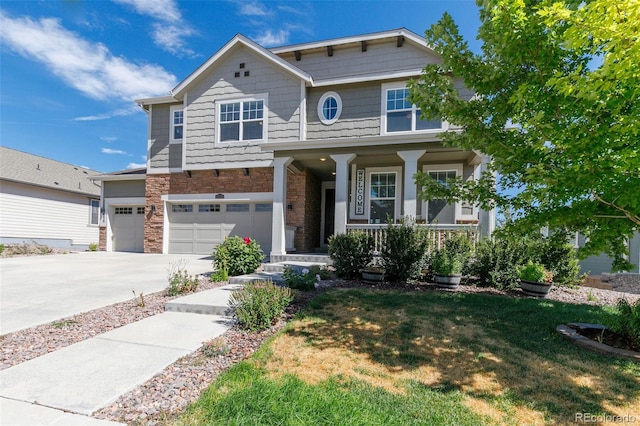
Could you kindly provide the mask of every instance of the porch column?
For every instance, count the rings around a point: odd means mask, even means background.
[[[352,153],[350,154],[345,154],[329,155],[336,162],[336,175],[335,198],[335,207],[334,234],[345,234],[347,230],[346,228],[348,215],[348,187],[349,163],[354,159],[356,155]]]
[[[491,236],[495,230],[496,224],[496,212],[494,208],[490,210],[480,210],[480,215],[479,220],[481,229],[480,230],[482,237],[491,237]],[[483,171],[490,171],[489,166],[491,159],[489,156],[483,155],[481,163],[478,170],[479,174],[474,178],[479,179]],[[493,171],[494,180],[496,176],[496,171]]]
[[[412,150],[408,151],[398,151],[397,154],[404,162],[404,203],[403,205],[404,217],[409,216],[415,220],[417,215],[417,188],[415,180],[413,178],[414,174],[418,171],[418,161],[426,152],[426,150]]]
[[[285,218],[286,211],[285,207],[286,203],[286,181],[287,167],[293,161],[293,157],[275,157],[271,165],[274,167],[273,186],[272,233],[272,243],[270,256],[277,255],[282,255],[286,254],[286,245],[285,234],[286,216]]]

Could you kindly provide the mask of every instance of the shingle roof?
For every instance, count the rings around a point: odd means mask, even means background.
[[[0,179],[21,183],[30,184],[43,187],[100,197],[100,185],[91,181],[90,178],[101,173],[96,171],[46,158],[5,147],[0,147]]]

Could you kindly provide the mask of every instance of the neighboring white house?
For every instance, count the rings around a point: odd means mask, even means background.
[[[8,244],[12,243],[35,242],[53,247],[86,249],[90,243],[97,243],[99,236],[100,204],[101,185],[91,179],[99,172],[4,147],[0,147],[0,243]]]

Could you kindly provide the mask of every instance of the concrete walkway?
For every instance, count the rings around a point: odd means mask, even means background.
[[[120,396],[134,389],[180,358],[198,349],[205,341],[223,334],[232,324],[231,318],[218,313],[226,310],[231,292],[238,285],[230,285],[175,299],[170,302],[176,312],[165,312],[125,326],[4,370],[0,372],[0,425],[106,425],[115,423],[98,420],[88,417],[94,412],[111,404]],[[194,313],[197,309],[215,313],[210,315]]]

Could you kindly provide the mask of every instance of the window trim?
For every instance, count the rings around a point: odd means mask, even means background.
[[[185,135],[185,108],[181,105],[174,105],[170,107],[170,119],[169,140],[171,144],[182,143],[184,139]],[[174,133],[176,125],[174,121],[174,116],[175,112],[182,112],[182,138],[178,139],[174,138]]]
[[[389,167],[375,167],[365,168],[365,216],[368,224],[371,222],[370,211],[371,213],[371,175],[377,173],[394,173],[396,174],[394,210],[394,222],[397,222],[398,219],[402,217],[401,211],[403,195],[402,182],[402,166],[391,166]],[[362,218],[362,215],[357,217]]]
[[[267,94],[260,94],[256,95],[238,98],[236,97],[232,97],[217,99],[214,104],[216,112],[215,141],[216,145],[240,144],[264,142],[267,140],[268,130],[268,117],[269,113],[268,102],[268,98]],[[245,102],[254,102],[256,101],[263,101],[262,136],[260,139],[242,139],[243,134],[242,133],[243,129],[242,124],[244,123],[242,115]],[[225,104],[231,104],[233,103],[240,103],[239,136],[240,136],[239,140],[221,141],[221,127],[222,123],[221,118],[221,106]],[[247,120],[250,121],[258,121],[256,120]]]
[[[387,115],[389,111],[387,111],[387,94],[388,90],[406,89],[408,81],[400,81],[402,82],[383,83],[381,86],[381,98],[380,135],[396,135],[414,133],[438,133],[447,130],[448,126],[446,122],[440,119],[440,128],[416,130],[417,115],[416,112],[418,109],[416,105],[412,103],[411,110],[411,130],[395,131],[387,131]]]
[[[100,208],[100,200],[98,199],[90,199],[89,202],[89,225],[92,226],[99,226],[100,224],[100,215],[101,217]],[[94,208],[97,209],[97,220],[94,224],[93,220],[93,216]],[[94,203],[96,203],[95,207]]]
[[[464,178],[464,166],[460,163],[452,163],[448,164],[430,165],[428,164],[423,166],[423,173],[455,171],[457,177]],[[471,215],[462,214],[462,202],[456,201],[454,204],[454,224],[456,224],[460,221],[467,221],[478,220],[477,214],[478,212],[478,206],[473,204]],[[423,219],[428,222],[428,201],[426,199],[422,204]],[[473,179],[476,177],[472,174],[468,179]]]
[[[326,125],[330,125],[336,122],[340,118],[342,111],[343,106],[341,96],[337,93],[332,91],[328,91],[323,94],[320,98],[317,105],[317,112],[319,119],[322,123]],[[335,117],[331,119],[327,119],[324,115],[324,103],[330,98],[335,98],[337,105],[337,109]]]

